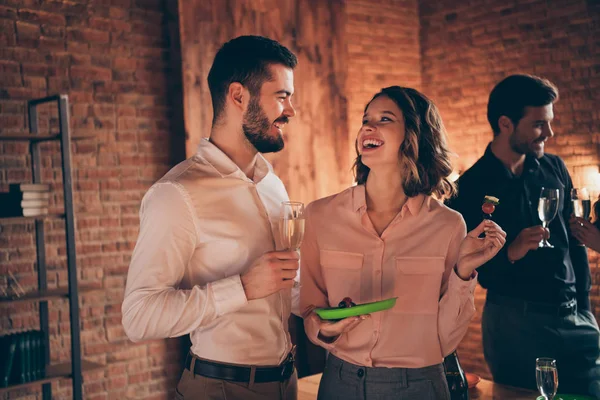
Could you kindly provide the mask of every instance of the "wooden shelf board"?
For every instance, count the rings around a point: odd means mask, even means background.
[[[40,379],[24,383],[12,384],[7,387],[0,388],[0,393],[21,389],[52,382],[56,380],[71,377],[71,362],[56,364],[47,367],[45,377]],[[82,359],[82,373],[104,368],[104,365]]]
[[[26,217],[22,216],[8,217],[0,217],[0,223],[16,223],[27,222],[36,220],[51,219],[61,219],[65,217],[65,214],[47,214],[43,215]]]
[[[37,142],[41,141],[58,140],[62,137],[60,133],[41,134],[32,134],[24,133],[22,134],[12,134],[0,135],[0,141],[32,141]],[[71,137],[71,140],[81,140],[94,138],[96,136],[89,134],[84,134],[80,135],[75,135]]]
[[[26,293],[20,297],[13,296],[7,297],[0,297],[0,305],[4,305],[18,303],[32,302],[45,301],[58,298],[68,298],[68,287],[62,287],[60,288],[56,288]],[[82,285],[78,287],[78,294],[81,295],[96,291],[103,291],[104,287]]]

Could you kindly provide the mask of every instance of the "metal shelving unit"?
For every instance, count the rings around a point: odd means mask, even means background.
[[[0,306],[20,302],[39,302],[40,329],[43,333],[45,344],[44,360],[46,367],[45,375],[40,379],[29,382],[10,385],[0,389],[0,393],[41,384],[44,400],[52,399],[51,382],[63,378],[72,378],[73,400],[83,400],[82,385],[82,372],[102,368],[100,364],[82,360],[80,338],[79,291],[77,277],[72,173],[71,164],[71,136],[69,126],[69,104],[67,95],[55,95],[48,97],[28,101],[29,127],[30,134],[0,135],[0,141],[29,141],[33,183],[41,183],[42,177],[41,149],[40,144],[46,141],[59,141],[62,159],[62,171],[64,198],[64,214],[38,216],[40,217],[22,217],[0,218],[0,223],[18,223],[34,221],[35,227],[37,266],[38,266],[38,290],[20,297],[0,297]],[[68,278],[68,287],[48,290],[45,251],[44,221],[50,218],[60,218],[65,220],[66,247]],[[50,365],[49,324],[48,302],[56,298],[67,298],[69,303],[71,342],[71,362]],[[58,107],[59,133],[39,134],[38,117],[38,105],[56,102]],[[85,288],[86,291],[100,288]]]

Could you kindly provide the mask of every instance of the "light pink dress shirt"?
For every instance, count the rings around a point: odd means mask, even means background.
[[[173,337],[190,334],[193,353],[200,357],[221,362],[255,365],[278,365],[292,349],[288,327],[291,298],[290,290],[281,291],[263,299],[247,301],[240,277],[263,253],[275,250],[279,244],[278,221],[281,202],[289,199],[281,180],[273,173],[271,165],[259,153],[255,161],[254,179],[250,180],[228,157],[209,141],[203,139],[196,155],[179,164],[152,186],[143,199],[140,214],[140,231],[129,268],[124,301],[122,307],[124,329],[132,341]]]
[[[398,297],[395,307],[386,311],[374,313],[356,327],[329,345],[318,339],[318,322],[314,317],[305,319],[306,332],[311,341],[325,348],[341,359],[363,366],[417,368],[442,363],[443,357],[455,349],[466,332],[468,324],[474,313],[474,293],[476,277],[464,282],[454,271],[460,245],[466,234],[466,225],[461,215],[429,196],[419,195],[408,200],[400,212],[379,237],[366,213],[365,186],[358,185],[338,194],[311,203],[306,210],[306,232],[301,251],[301,274],[300,307],[303,311],[310,304],[320,307],[336,306],[345,297],[350,297],[357,304]]]

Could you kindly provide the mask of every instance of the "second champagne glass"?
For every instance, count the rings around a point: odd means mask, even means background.
[[[547,228],[548,224],[554,219],[558,211],[559,205],[559,197],[560,193],[558,189],[546,188],[542,187],[538,205],[538,215],[544,228]],[[539,245],[540,248],[553,248],[554,246],[548,242],[547,238],[543,238]]]
[[[555,359],[547,358],[536,358],[536,381],[539,392],[546,400],[553,400],[556,395],[558,386],[558,377],[556,363]]]
[[[589,220],[590,215],[591,211],[591,202],[588,190],[585,188],[572,188],[571,191],[571,198],[573,214],[577,217]],[[577,245],[584,246],[584,245],[577,240]]]
[[[589,193],[586,188],[573,188],[571,191],[571,197],[574,216],[585,219],[589,219],[591,210],[591,202],[590,198]]]
[[[301,202],[286,201],[281,203],[281,216],[279,225],[282,245],[285,250],[297,250],[299,249],[303,239],[305,226],[304,209],[304,204]]]

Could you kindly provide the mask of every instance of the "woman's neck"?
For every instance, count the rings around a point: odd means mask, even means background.
[[[399,212],[408,199],[402,186],[402,174],[399,168],[385,171],[370,170],[365,186],[366,190],[366,197],[367,209],[374,212],[388,212],[392,211]]]

